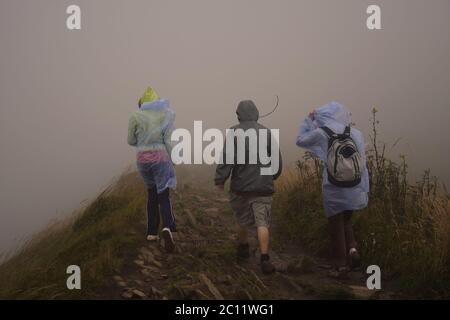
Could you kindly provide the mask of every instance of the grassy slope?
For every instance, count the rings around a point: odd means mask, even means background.
[[[88,206],[78,214],[64,222],[52,225],[32,238],[20,251],[0,266],[0,299],[50,299],[97,298],[105,297],[101,290],[108,282],[113,274],[118,273],[124,265],[124,260],[136,256],[138,246],[145,231],[142,222],[144,218],[146,197],[143,183],[137,172],[126,172],[100,195]],[[191,168],[187,171],[185,166],[178,166],[177,171],[179,182],[194,180],[201,184],[206,181],[204,177],[211,177],[211,168]],[[68,276],[65,271],[69,265],[77,265],[82,266],[81,270],[83,290],[76,290],[70,291],[66,289],[66,281]]]
[[[136,173],[127,173],[122,176],[114,186],[103,193],[82,212],[63,224],[52,226],[37,236],[15,256],[0,266],[0,299],[62,299],[107,297],[103,290],[111,280],[112,276],[121,272],[126,261],[133,261],[142,242],[145,196],[142,182]],[[423,224],[430,211],[408,211],[401,224],[386,213],[386,200],[382,204],[373,197],[370,207],[359,214],[356,220],[356,230],[366,264],[380,264],[383,274],[397,280],[401,290],[416,297],[443,297],[449,286],[448,271],[449,254],[448,229],[450,225],[448,198],[435,199],[431,206],[436,214]],[[321,205],[321,192],[316,180],[317,175],[302,176],[301,170],[286,170],[277,187],[279,191],[275,199],[275,221],[280,234],[274,235],[273,248],[281,248],[284,244],[298,242],[312,253],[321,253],[326,246],[327,241],[326,224]],[[67,278],[66,269],[70,264],[81,265],[83,290],[67,291],[65,284]]]
[[[138,241],[138,235],[133,231],[137,226],[137,222],[141,220],[143,203],[145,199],[142,186],[135,173],[128,173],[123,175],[113,187],[104,192],[84,210],[83,214],[77,216],[63,224],[54,225],[35,237],[15,256],[0,266],[0,298],[4,299],[39,298],[95,298],[98,289],[115,270],[120,270],[125,256],[132,253],[135,248],[133,244]],[[67,291],[65,284],[67,278],[66,269],[71,264],[82,266],[82,276],[83,290]]]

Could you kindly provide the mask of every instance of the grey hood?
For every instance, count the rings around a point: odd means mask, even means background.
[[[236,113],[240,122],[245,121],[257,121],[259,118],[259,112],[254,102],[250,100],[245,100],[240,102],[236,111]]]

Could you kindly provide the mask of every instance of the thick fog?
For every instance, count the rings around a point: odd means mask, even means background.
[[[130,1],[116,0],[29,1],[23,0],[1,0],[0,7],[0,251],[16,246],[21,238],[39,230],[52,220],[66,217],[86,199],[90,199],[134,161],[134,150],[126,144],[128,119],[145,87],[151,84],[162,97],[169,98],[177,115],[176,126],[192,130],[194,120],[204,120],[204,127],[224,129],[236,123],[235,108],[241,99],[254,99],[261,113],[270,112],[279,94],[281,104],[275,113],[261,122],[271,128],[280,128],[282,152],[289,163],[302,154],[294,143],[300,121],[313,109],[333,100],[343,103],[352,111],[353,120],[368,140],[370,109],[378,107],[382,140],[392,144],[398,138],[402,139],[389,153],[394,158],[406,153],[413,180],[420,171],[428,168],[444,182],[450,182],[449,158],[450,152],[450,0],[347,1],[249,0]],[[71,3],[81,6],[82,30],[69,32],[66,27],[66,9]],[[368,4],[378,4],[381,8],[382,30],[369,31],[366,26]]]

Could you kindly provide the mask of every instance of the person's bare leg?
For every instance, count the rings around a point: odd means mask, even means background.
[[[269,231],[267,227],[263,226],[259,226],[257,229],[257,231],[259,243],[261,254],[268,254],[269,246]]]
[[[269,249],[269,229],[265,226],[259,226],[257,229],[258,238],[260,247],[261,255],[260,262],[261,260],[261,268],[262,272],[266,274],[270,274],[274,272],[275,270],[275,266],[270,262],[270,258],[268,253]]]

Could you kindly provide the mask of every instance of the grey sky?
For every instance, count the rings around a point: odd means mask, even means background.
[[[127,115],[136,108],[137,99],[147,85],[153,85],[161,96],[169,98],[177,115],[176,126],[191,129],[194,120],[204,120],[207,127],[227,128],[236,122],[235,109],[240,99],[253,98],[263,114],[272,108],[277,93],[280,97],[280,110],[262,122],[271,128],[281,128],[282,151],[289,162],[301,154],[294,144],[299,122],[312,109],[334,99],[351,108],[354,120],[368,138],[370,109],[375,105],[379,110],[383,140],[390,142],[403,138],[391,155],[406,153],[413,175],[428,167],[445,182],[450,182],[449,160],[450,130],[448,123],[450,111],[450,0],[343,1],[253,0],[125,1],[121,0],[73,1],[39,0],[1,0],[0,5],[0,192],[0,249],[10,247],[13,240],[37,231],[52,219],[65,217],[83,200],[91,197],[134,160],[134,151],[126,145]],[[382,31],[370,31],[365,28],[366,9],[369,4],[379,4],[382,9]],[[79,4],[82,10],[82,31],[67,31],[65,8],[70,4]]]

